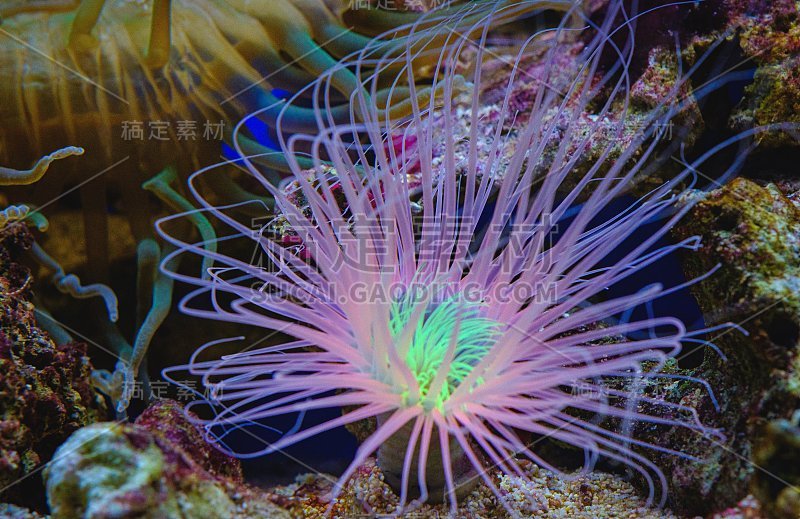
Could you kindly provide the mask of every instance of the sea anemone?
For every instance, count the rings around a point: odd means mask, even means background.
[[[0,49],[0,71],[17,80],[5,82],[0,110],[0,161],[16,169],[0,167],[0,186],[37,184],[35,188],[11,188],[12,198],[48,205],[48,213],[56,208],[52,201],[77,185],[82,215],[87,277],[104,284],[111,280],[110,239],[130,235],[138,246],[122,248],[127,257],[135,254],[139,300],[136,315],[123,313],[121,326],[103,321],[97,323],[101,334],[95,338],[119,359],[112,372],[98,368],[94,376],[98,389],[111,398],[118,413],[123,416],[137,386],[149,387],[146,358],[150,343],[172,308],[172,284],[157,272],[160,259],[169,252],[153,237],[153,215],[159,210],[185,211],[187,203],[179,186],[192,170],[215,159],[220,150],[213,144],[237,119],[255,107],[265,107],[257,121],[251,117],[250,149],[264,150],[257,141],[270,147],[274,118],[281,114],[284,128],[315,132],[317,112],[298,102],[287,106],[284,96],[301,89],[340,58],[370,45],[388,50],[403,46],[404,34],[396,28],[420,17],[407,3],[366,0],[151,0],[123,1],[89,0],[0,2],[1,37],[7,39]],[[329,115],[348,121],[347,95],[359,85],[352,71],[339,66],[331,79]],[[234,202],[257,197],[231,177],[216,176],[211,186],[219,200]],[[50,162],[78,152],[65,144],[79,143],[89,151],[77,167],[64,164],[59,172],[42,177]],[[524,11],[564,10],[570,1],[526,1]],[[111,228],[110,205],[125,215],[127,225]],[[425,81],[425,54],[415,61],[414,79]],[[193,223],[202,236],[214,231],[199,213]],[[52,146],[65,148],[46,157],[29,170],[22,169]],[[287,169],[280,153],[267,155],[276,171]],[[0,222],[18,218],[18,209],[0,213]],[[48,268],[61,258],[41,257]],[[387,87],[373,96],[377,104]],[[371,37],[383,32],[383,44]],[[158,196],[159,205],[141,187]],[[435,15],[440,18],[448,16],[446,8]],[[403,88],[390,89],[399,97]]]
[[[573,71],[554,65],[571,17],[582,14],[574,7],[557,29],[530,37],[513,60],[496,116],[487,121],[479,97],[463,93],[465,84],[476,93],[483,80],[481,66],[474,66],[468,83],[452,67],[466,56],[481,64],[491,21],[513,7],[487,2],[465,7],[460,16],[475,18],[468,30],[453,34],[440,54],[431,88],[442,93],[419,100],[413,81],[406,81],[412,116],[396,120],[369,103],[371,74],[350,97],[356,116],[350,124],[329,123],[324,100],[333,70],[316,82],[319,133],[279,139],[292,168],[292,181],[279,188],[269,183],[251,156],[238,160],[277,202],[277,217],[259,229],[237,219],[234,206],[216,207],[194,186],[198,176],[226,174],[222,165],[197,172],[190,186],[205,211],[234,230],[218,240],[220,253],[175,239],[168,231],[172,216],[158,223],[163,235],[183,253],[197,254],[215,262],[206,279],[172,271],[170,276],[198,286],[180,305],[190,315],[279,331],[292,339],[206,361],[204,347],[183,368],[203,378],[215,416],[202,422],[212,442],[244,458],[272,453],[332,429],[374,417],[378,424],[339,479],[336,492],[374,453],[403,510],[409,500],[447,500],[454,513],[459,499],[481,480],[504,502],[488,467],[524,477],[519,457],[550,467],[525,439],[531,434],[551,438],[584,450],[586,470],[601,456],[633,468],[650,486],[650,499],[665,498],[666,477],[645,455],[646,447],[685,456],[664,446],[644,444],[632,435],[632,423],[645,422],[686,427],[706,436],[720,434],[704,426],[694,409],[648,397],[641,389],[686,342],[695,342],[701,332],[688,330],[680,319],[668,316],[635,317],[633,310],[680,288],[654,283],[632,294],[610,298],[605,291],[677,250],[697,248],[697,238],[663,246],[661,240],[692,203],[676,203],[700,166],[721,149],[747,138],[752,131],[723,142],[620,211],[608,210],[638,179],[654,170],[660,152],[678,147],[659,131],[693,101],[682,95],[693,70],[682,72],[656,108],[637,118],[631,135],[628,65],[632,54],[634,16],[612,0],[601,23],[583,18],[591,34]],[[545,46],[545,65],[528,114],[508,110],[523,59],[533,46]],[[284,415],[299,416],[297,426],[276,441],[248,453],[229,441],[229,433]],[[249,241],[267,261],[257,265],[223,254],[225,244]],[[304,412],[326,408],[344,408],[343,414],[313,426],[302,426]],[[374,69],[410,63],[414,56],[383,56]],[[377,59],[366,50],[339,65],[355,69],[362,60]],[[417,52],[436,29],[425,27],[407,54]],[[279,225],[297,237],[290,247],[282,235],[269,234]],[[615,66],[600,71],[601,54],[616,54]],[[295,157],[302,154],[314,167],[306,170]],[[615,34],[628,34],[628,44],[615,44]],[[466,128],[466,139],[457,143],[456,128]]]

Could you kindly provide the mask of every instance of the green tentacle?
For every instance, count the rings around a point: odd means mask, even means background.
[[[195,207],[179,193],[169,185],[178,178],[176,171],[173,167],[169,167],[142,185],[143,189],[153,192],[169,207],[178,212],[186,213],[189,219],[198,230],[202,238],[204,248],[212,253],[216,251],[216,234],[209,220],[201,213],[196,211]],[[204,256],[203,263],[203,276],[207,276],[208,269],[213,265],[213,259]]]
[[[139,373],[147,352],[154,336],[166,318],[171,308],[172,296],[174,283],[172,278],[160,272],[159,267],[161,259],[173,251],[173,247],[167,246],[162,253],[157,243],[151,239],[142,240],[137,249],[139,280],[139,288],[141,292],[147,291],[147,286],[151,287],[151,305],[143,319],[137,334],[130,357],[126,362],[118,363],[116,373],[112,376],[114,381],[122,384],[122,389],[119,393],[116,405],[118,413],[124,413],[130,403],[134,385],[133,383],[138,373],[140,380],[145,378],[146,373]],[[176,259],[174,259],[169,268],[174,268]],[[138,310],[143,311],[142,305]]]

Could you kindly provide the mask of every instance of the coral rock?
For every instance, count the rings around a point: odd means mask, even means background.
[[[31,281],[30,272],[23,266],[13,261],[14,255],[29,247],[33,239],[23,224],[13,224],[0,230],[0,488],[8,487],[2,498],[6,500],[35,507],[43,505],[43,501],[36,501],[42,494],[41,483],[37,477],[26,478],[49,460],[54,451],[74,430],[106,417],[106,409],[103,401],[93,389],[90,381],[91,365],[86,354],[86,345],[79,343],[56,345],[36,323],[34,307],[28,299]]]
[[[800,428],[797,423],[786,420],[775,420],[766,426],[764,436],[754,450],[753,460],[765,471],[754,474],[753,490],[763,504],[770,517],[778,519],[792,519],[800,517],[800,461]]]
[[[770,420],[789,417],[800,404],[800,350],[797,343],[800,326],[800,302],[796,295],[800,289],[800,209],[773,184],[764,186],[741,178],[709,194],[692,209],[675,230],[678,239],[700,234],[702,245],[700,250],[686,254],[684,265],[688,278],[696,278],[719,266],[711,276],[692,287],[709,326],[729,322],[738,323],[747,333],[728,327],[706,337],[717,346],[727,359],[708,348],[702,351],[702,363],[693,369],[682,369],[674,362],[665,368],[668,373],[693,376],[706,380],[714,392],[720,408],[716,410],[707,391],[696,383],[672,379],[652,383],[648,391],[650,396],[696,408],[705,424],[722,429],[725,440],[709,440],[696,433],[652,425],[639,425],[639,438],[697,457],[698,462],[666,454],[656,456],[656,462],[670,478],[670,499],[683,512],[702,513],[731,506],[746,495],[755,470],[752,459],[753,448]]]
[[[241,482],[243,478],[241,465],[238,460],[229,456],[214,448],[211,444],[207,442],[202,434],[187,418],[186,412],[180,404],[172,400],[162,399],[153,403],[136,419],[135,424],[140,426],[152,432],[160,434],[171,443],[178,446],[186,452],[191,454],[192,458],[206,471],[215,476],[230,479],[237,482]]]
[[[726,0],[726,11],[730,21],[728,25],[738,28],[739,42],[744,60],[756,62],[757,66],[752,84],[745,91],[745,98],[731,118],[734,127],[742,127],[782,122],[800,122],[800,4],[795,0]],[[796,145],[796,140],[788,135],[780,133],[768,133],[759,137],[763,144],[774,146]]]
[[[136,424],[102,423],[80,429],[58,450],[55,460],[45,469],[48,501],[54,516],[65,519],[86,517],[99,518],[235,518],[266,517],[278,519],[290,517],[288,513],[270,501],[269,496],[241,483],[241,469],[237,461],[213,450],[205,441],[201,433],[174,402],[159,401],[145,411]]]

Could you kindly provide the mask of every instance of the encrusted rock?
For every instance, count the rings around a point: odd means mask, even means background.
[[[669,478],[671,503],[682,512],[705,513],[731,506],[746,495],[755,470],[753,462],[753,445],[759,442],[768,421],[789,417],[800,404],[800,362],[798,343],[800,321],[800,209],[773,184],[763,186],[745,179],[736,179],[727,186],[709,194],[692,209],[675,230],[678,239],[698,234],[702,239],[701,249],[685,254],[685,269],[690,279],[719,269],[692,288],[709,326],[730,322],[739,324],[747,333],[731,328],[720,329],[705,338],[718,347],[725,359],[708,347],[703,350],[700,366],[684,370],[676,363],[669,364],[664,371],[672,374],[693,376],[706,380],[715,393],[720,409],[715,409],[711,396],[701,385],[685,380],[667,379],[652,382],[647,391],[653,397],[695,408],[705,424],[719,429],[725,436],[724,440],[710,439],[686,429],[672,429],[650,424],[640,424],[637,433],[638,438],[699,458],[695,460],[681,458],[669,453],[651,455]]]
[[[41,480],[32,474],[50,459],[55,449],[76,429],[105,418],[107,413],[103,401],[92,388],[90,381],[91,365],[87,356],[85,344],[79,343],[56,345],[45,331],[37,325],[33,306],[29,300],[32,278],[29,270],[14,260],[14,256],[30,246],[33,239],[24,224],[13,224],[0,229],[0,488],[7,488],[1,499],[37,508],[43,506]]]
[[[755,462],[762,470],[755,473],[753,480],[753,491],[763,504],[770,517],[777,519],[794,519],[800,516],[800,458],[800,427],[798,421],[800,413],[792,420],[776,420],[768,424],[763,437],[756,446],[753,457]]]
[[[204,437],[200,430],[186,418],[186,413],[181,405],[177,401],[166,399],[162,399],[154,402],[136,419],[135,424],[162,436],[171,443],[178,446],[186,452],[191,453],[192,459],[213,476],[230,479],[235,482],[242,482],[243,478],[241,465],[238,460],[227,455],[213,447]]]
[[[290,517],[288,513],[270,501],[269,496],[241,483],[241,469],[237,461],[211,448],[175,402],[157,402],[140,417],[136,424],[102,423],[80,429],[61,446],[53,462],[45,469],[48,502],[54,516],[65,519],[89,517],[96,518],[247,518],[266,517],[278,519]]]
[[[787,122],[800,123],[800,4],[795,0],[721,0],[721,7],[717,11],[717,18],[724,22],[718,31],[698,36],[689,47],[690,53],[706,48],[723,34],[737,47],[738,56],[732,58],[729,68],[742,71],[755,67],[752,82],[745,88],[743,98],[731,115],[729,122],[733,129],[740,130],[755,126]],[[760,133],[756,138],[763,144],[771,147],[785,146],[797,146],[798,140],[785,132]]]
[[[746,91],[746,99],[740,112],[734,115],[734,121],[752,119],[753,124],[760,125],[781,122],[800,122],[800,4],[795,0],[761,0],[757,1],[729,0],[730,16],[741,28],[741,44],[745,57],[754,61],[759,65],[754,76],[754,83]],[[764,143],[773,145],[798,144],[786,134],[764,134]]]

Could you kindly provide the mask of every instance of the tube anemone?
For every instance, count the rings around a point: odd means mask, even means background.
[[[460,95],[451,65],[469,53],[481,64],[491,20],[504,15],[505,2],[483,2],[458,15],[473,20],[465,34],[478,34],[477,40],[453,36],[439,56],[432,86],[443,95],[421,97],[413,81],[401,82],[410,91],[411,117],[391,118],[366,96],[376,75],[359,76],[363,86],[350,99],[360,117],[344,125],[327,120],[325,101],[316,104],[319,131],[313,135],[277,136],[292,167],[293,181],[280,188],[270,184],[252,156],[239,161],[277,202],[279,214],[262,230],[236,219],[234,207],[214,207],[193,185],[200,176],[221,174],[213,166],[197,172],[189,185],[205,212],[232,230],[219,240],[220,250],[180,241],[165,232],[175,215],[158,223],[164,237],[179,249],[172,255],[197,254],[214,262],[207,276],[169,275],[198,287],[181,303],[186,314],[280,331],[292,340],[201,362],[202,347],[184,368],[203,379],[215,417],[201,423],[219,447],[243,457],[267,455],[337,427],[375,417],[379,423],[340,478],[329,511],[342,487],[368,457],[375,454],[403,509],[412,500],[446,498],[455,514],[458,500],[479,477],[513,516],[489,469],[525,477],[518,459],[526,458],[556,471],[523,440],[525,433],[549,437],[584,449],[587,471],[600,456],[628,465],[650,484],[650,500],[666,491],[666,477],[642,452],[643,446],[686,457],[666,447],[645,444],[630,435],[632,422],[677,425],[710,436],[719,434],[703,425],[693,408],[649,398],[640,388],[694,336],[679,319],[668,316],[632,319],[629,312],[677,289],[653,284],[634,294],[608,298],[605,291],[677,250],[698,247],[696,238],[661,247],[657,243],[690,207],[677,204],[679,189],[710,156],[754,132],[725,141],[623,210],[609,215],[607,207],[657,162],[657,151],[670,146],[659,131],[692,101],[682,95],[692,70],[680,76],[651,113],[629,120],[629,65],[634,45],[616,46],[615,34],[632,34],[635,21],[619,2],[611,2],[600,24],[584,19],[591,32],[574,70],[563,69],[556,60],[562,38],[549,38],[540,84],[559,88],[539,88],[526,114],[510,109],[523,58],[536,36],[525,42],[513,65],[495,118],[487,121],[478,98]],[[277,417],[332,407],[347,409],[342,415],[313,426],[300,425],[277,440],[245,453],[230,441],[229,433]],[[252,243],[270,267],[225,255],[223,244],[241,239]],[[375,68],[396,66],[409,75],[414,56],[390,55]],[[607,51],[618,56],[617,64],[601,73],[600,56]],[[292,244],[265,231],[279,227],[292,229]],[[314,84],[324,101],[334,70]],[[605,135],[621,135],[634,127],[624,150]],[[438,36],[424,28],[406,52],[413,54],[422,38]],[[470,79],[476,93],[484,79],[479,65]],[[643,402],[669,411],[658,415],[642,412]],[[557,33],[579,12],[572,8]],[[655,224],[644,237],[637,233],[646,223]]]

